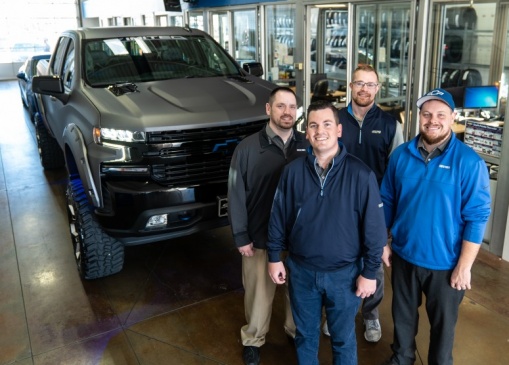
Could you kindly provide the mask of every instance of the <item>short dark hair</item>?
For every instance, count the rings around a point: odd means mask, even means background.
[[[272,90],[272,91],[270,94],[268,103],[269,103],[271,106],[273,102],[277,93],[281,91],[288,92],[294,95],[294,96],[297,100],[297,97],[295,93],[291,88],[284,86],[279,86]]]
[[[310,113],[314,111],[329,109],[333,112],[334,119],[337,125],[338,124],[339,126],[340,122],[337,108],[329,101],[323,100],[319,100],[310,104],[307,109],[306,120],[306,128],[308,122]]]

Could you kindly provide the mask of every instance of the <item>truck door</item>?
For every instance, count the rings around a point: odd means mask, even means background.
[[[58,76],[63,80],[65,92],[69,94],[72,86],[74,71],[74,42],[68,37],[61,37],[58,42],[54,52],[54,55],[49,66],[48,74]],[[61,101],[54,97],[49,95],[43,95],[44,107],[44,117],[47,118],[48,126],[61,145],[61,136],[53,131],[63,131],[63,124],[68,119],[61,115],[65,106]]]

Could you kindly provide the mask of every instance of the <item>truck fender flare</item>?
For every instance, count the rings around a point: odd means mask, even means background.
[[[92,201],[93,205],[96,207],[101,207],[100,200],[94,181],[92,172],[87,156],[87,147],[82,133],[75,123],[71,123],[66,126],[63,132],[63,137],[64,145],[68,147],[74,157],[74,162],[66,161],[70,158],[67,153],[65,155],[67,168],[70,169],[69,163],[74,163],[85,190]],[[68,171],[70,175],[70,179],[74,171]]]

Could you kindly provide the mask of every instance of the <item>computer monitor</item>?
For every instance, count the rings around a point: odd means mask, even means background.
[[[456,87],[452,87],[444,88],[444,90],[448,91],[451,95],[453,98],[454,103],[456,109],[462,109],[463,107],[465,91],[465,86],[458,86]]]
[[[497,86],[493,85],[488,85],[484,86],[477,86],[465,87],[465,90],[463,104],[463,109],[494,109],[498,107],[498,98],[499,90]]]

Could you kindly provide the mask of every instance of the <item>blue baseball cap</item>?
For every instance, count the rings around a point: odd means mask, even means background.
[[[416,104],[420,109],[424,103],[431,100],[437,100],[442,102],[446,104],[454,111],[455,107],[455,104],[453,98],[451,94],[445,90],[440,88],[438,88],[431,91],[430,91],[417,100]]]

